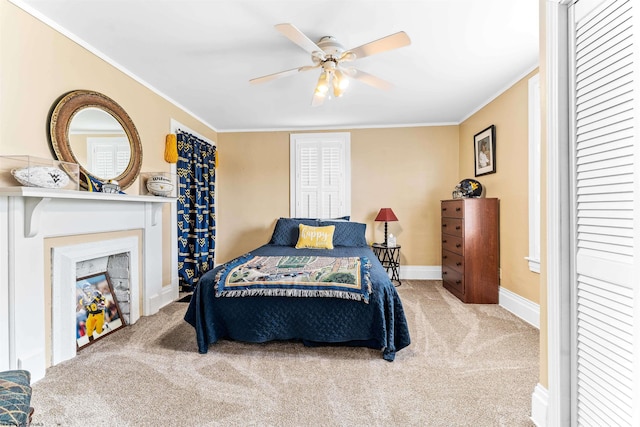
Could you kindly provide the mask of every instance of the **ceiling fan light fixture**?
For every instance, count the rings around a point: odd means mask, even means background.
[[[329,89],[329,72],[325,71],[323,71],[320,75],[320,76],[317,83],[316,90],[315,89],[317,95],[325,96]]]
[[[335,70],[334,77],[332,82],[333,90],[334,97],[338,97],[342,96],[349,85],[349,80],[344,73],[339,70]]]
[[[347,51],[342,54],[340,58],[340,61],[353,61],[356,59],[357,59],[355,54],[349,51]]]

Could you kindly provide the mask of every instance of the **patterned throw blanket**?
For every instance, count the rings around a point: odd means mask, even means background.
[[[371,265],[367,257],[342,257],[298,256],[255,256],[247,254],[226,264],[217,272],[215,289],[217,297],[268,296],[315,297],[329,297],[358,300],[368,303],[371,291],[370,270]]]

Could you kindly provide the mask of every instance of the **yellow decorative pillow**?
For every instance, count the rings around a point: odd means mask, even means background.
[[[333,237],[335,225],[319,227],[309,226],[303,224],[299,224],[299,237],[295,247],[298,249],[302,248],[317,249],[333,249]]]

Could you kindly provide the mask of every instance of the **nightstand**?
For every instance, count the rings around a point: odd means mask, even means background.
[[[397,286],[402,285],[399,277],[400,263],[400,245],[389,246],[379,243],[372,244],[372,249],[382,265],[388,272],[391,271],[391,280],[399,282]]]

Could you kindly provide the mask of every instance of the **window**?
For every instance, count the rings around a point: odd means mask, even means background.
[[[350,214],[350,133],[308,133],[306,134],[290,134],[290,150],[291,196],[290,215],[295,217],[332,218]]]
[[[529,210],[529,255],[526,259],[528,260],[530,270],[540,274],[540,211],[541,207],[540,196],[540,182],[541,174],[540,170],[541,144],[541,110],[540,91],[539,74],[535,74],[529,81],[528,97],[529,111],[528,115],[529,141]]]
[[[126,136],[124,137],[91,137],[87,138],[87,159],[90,166],[90,171],[96,176],[102,178],[112,178],[118,176],[124,172],[127,168],[131,154],[131,150],[129,142]]]

